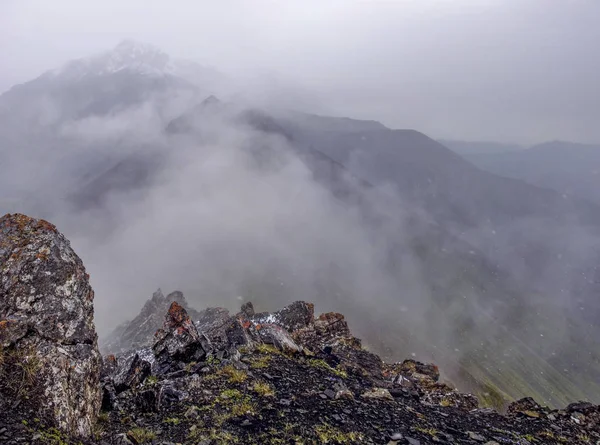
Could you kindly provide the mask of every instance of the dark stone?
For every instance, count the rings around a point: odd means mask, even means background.
[[[596,407],[592,403],[582,401],[569,404],[565,409],[567,412],[571,413],[577,411],[585,412],[586,410]]]
[[[157,396],[155,391],[151,389],[140,392],[140,393],[135,396],[135,403],[139,410],[144,413],[155,412],[157,409]]]
[[[513,415],[518,413],[522,413],[528,411],[537,412],[545,410],[542,406],[537,403],[534,399],[530,397],[526,397],[513,402],[508,406],[507,413]]]
[[[186,393],[177,389],[171,385],[166,384],[160,387],[158,398],[158,406],[159,410],[164,411],[169,409],[173,405],[186,398]]]
[[[139,354],[136,354],[129,358],[118,364],[118,369],[113,382],[117,394],[139,385],[151,374],[151,364],[148,362],[140,358]]]
[[[227,324],[230,322],[231,318],[229,314],[229,311],[223,308],[208,308],[198,313],[198,316],[194,318],[196,327],[199,332],[204,334],[215,347],[218,348],[227,343],[227,337],[225,332]]]
[[[101,411],[109,412],[113,410],[115,406],[116,398],[116,391],[112,382],[109,382],[104,384],[102,388],[102,392]]]
[[[430,377],[434,382],[438,382],[440,374],[437,366],[433,364],[425,364],[411,359],[407,359],[400,364],[400,374],[406,376],[412,376],[415,374],[421,374]]]

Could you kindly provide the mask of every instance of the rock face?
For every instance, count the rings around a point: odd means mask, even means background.
[[[16,400],[23,400],[23,405],[33,404],[37,412],[51,424],[76,436],[88,436],[100,406],[99,378],[100,360],[93,317],[93,292],[88,281],[88,276],[80,259],[71,248],[67,239],[50,223],[18,214],[0,217],[0,412]]]

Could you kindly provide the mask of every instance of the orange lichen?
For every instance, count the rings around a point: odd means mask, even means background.
[[[46,220],[40,219],[38,222],[36,229],[45,230],[53,232],[57,232],[56,226]]]
[[[176,302],[173,302],[169,308],[168,312],[169,316],[175,323],[180,324],[187,318],[186,313],[183,307]]]

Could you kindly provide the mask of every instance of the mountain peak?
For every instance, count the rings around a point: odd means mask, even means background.
[[[104,58],[108,56],[108,62],[107,69],[115,71],[128,68],[150,68],[161,71],[165,71],[168,67],[171,58],[164,52],[158,48],[152,45],[131,40],[123,40],[111,51],[105,54]]]
[[[92,56],[71,61],[59,69],[50,71],[46,75],[53,77],[60,77],[69,80],[77,80],[88,76],[113,74],[125,70],[133,71],[146,76],[160,76],[171,74],[174,69],[169,55],[153,45],[132,40],[123,40],[111,50],[100,53]]]

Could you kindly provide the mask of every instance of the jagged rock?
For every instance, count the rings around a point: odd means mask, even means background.
[[[182,307],[194,318],[200,315],[194,310],[190,308],[181,291],[175,291],[165,296],[159,288],[145,304],[139,314],[132,321],[119,325],[107,338],[102,341],[102,349],[105,354],[118,354],[135,349],[139,349],[152,346],[155,332],[162,327],[164,316],[173,302],[177,303]]]
[[[194,323],[198,331],[204,334],[214,346],[217,349],[226,349],[228,344],[227,333],[226,333],[228,324],[233,321],[233,317],[231,317],[228,310],[223,308],[208,308],[199,312],[197,318],[194,318]]]
[[[297,301],[282,309],[271,313],[260,313],[253,316],[249,317],[253,323],[258,325],[263,324],[275,324],[283,328],[292,333],[313,324],[314,318],[314,304],[301,301]]]
[[[440,375],[439,370],[437,366],[432,364],[425,364],[411,359],[407,359],[400,363],[397,369],[398,373],[404,376],[408,376],[413,377],[419,380],[423,380],[425,375],[435,382],[438,382]]]
[[[125,391],[142,383],[151,373],[151,363],[141,358],[139,354],[136,354],[118,364],[116,373],[113,381],[116,392],[119,393]]]
[[[153,349],[158,365],[163,372],[173,370],[172,366],[173,362],[181,362],[188,363],[198,361],[204,358],[210,350],[210,345],[207,339],[203,335],[199,334],[194,324],[184,308],[176,302],[172,302],[165,317],[163,327],[156,332]]]
[[[225,344],[223,346],[226,351],[231,351],[243,346],[252,346],[256,343],[260,342],[257,328],[247,319],[240,317],[230,317],[227,323],[225,324],[224,329]]]
[[[320,314],[314,323],[316,332],[322,339],[325,342],[333,340],[337,338],[351,338],[350,330],[343,314],[332,312]],[[360,341],[358,341],[358,346],[360,346]]]
[[[579,411],[584,412],[588,410],[596,408],[596,406],[589,402],[581,401],[577,402],[575,402],[568,405],[565,409],[566,412],[571,413],[575,411]]]
[[[55,426],[74,435],[88,436],[100,405],[101,397],[99,388],[100,356],[97,346],[97,338],[93,321],[93,292],[88,281],[88,276],[81,261],[72,249],[68,240],[50,223],[18,214],[8,214],[0,219],[0,349],[4,358],[0,391],[9,397],[20,398],[26,390],[30,400],[23,402],[33,404],[39,413],[44,413]]]
[[[252,302],[245,302],[241,307],[241,312],[247,317],[251,317],[256,314],[255,313],[254,308]]]

